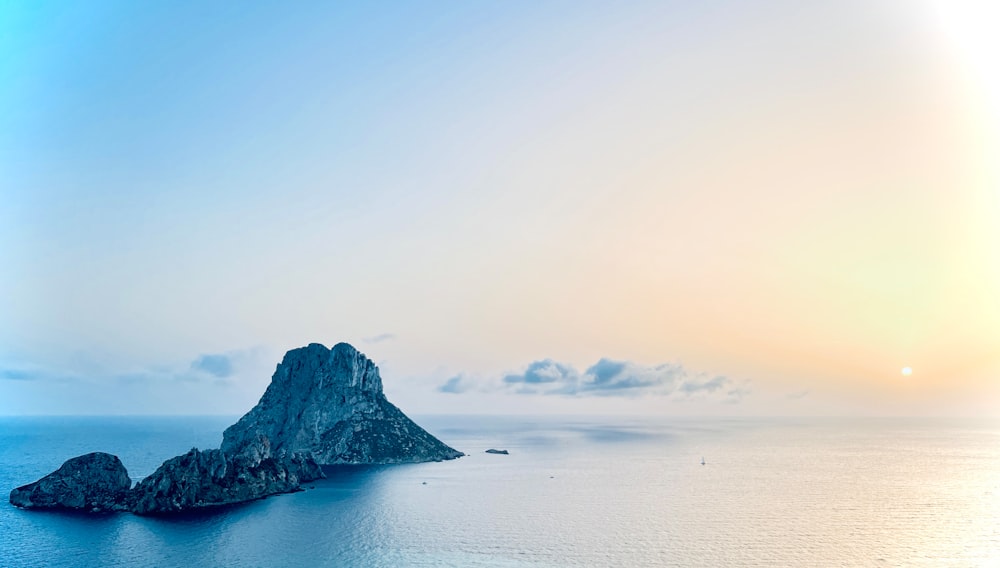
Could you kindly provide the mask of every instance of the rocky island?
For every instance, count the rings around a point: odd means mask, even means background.
[[[95,512],[123,511],[128,509],[130,498],[131,482],[126,469],[118,457],[106,453],[96,452],[76,457],[67,461],[58,469],[35,482],[12,490],[10,494],[10,503],[23,508],[57,508]]]
[[[95,512],[128,511],[138,514],[162,514],[248,501],[276,494],[300,490],[300,484],[323,477],[322,464],[391,464],[449,460],[464,456],[418,426],[385,398],[377,365],[346,342],[329,349],[316,343],[286,352],[260,402],[224,433],[221,449],[197,450],[167,460],[152,474],[133,487],[124,466],[116,456],[99,452],[73,458],[53,473],[10,492],[10,503],[23,508],[65,509]]]

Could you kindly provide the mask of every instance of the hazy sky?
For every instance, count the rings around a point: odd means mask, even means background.
[[[638,412],[670,414],[994,414],[1000,405],[1000,69],[996,64],[1000,11],[988,2],[853,1],[809,2],[428,2],[412,3],[40,2],[0,3],[0,414],[243,413],[259,398],[284,350],[311,343],[351,342],[380,365],[388,397],[407,412]]]

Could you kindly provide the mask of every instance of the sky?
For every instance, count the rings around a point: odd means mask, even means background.
[[[998,9],[989,2],[955,1],[461,2],[58,2],[0,1],[0,414],[242,414],[258,401],[284,351],[308,344],[350,342],[378,363],[388,398],[409,413],[635,413],[674,416],[898,415],[997,416],[1000,400],[1000,70],[996,63]]]

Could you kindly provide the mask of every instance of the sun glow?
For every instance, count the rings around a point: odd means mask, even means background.
[[[901,373],[904,376],[908,376],[912,375],[912,368],[907,366],[902,368]]]
[[[960,0],[936,1],[930,3],[935,20],[947,37],[973,81],[977,84],[981,100],[993,120],[993,127],[997,126],[997,121],[1000,117],[1000,71],[996,65],[994,54],[1000,51],[1000,41],[992,25],[1000,16],[1000,5],[987,0]]]
[[[1000,283],[1000,68],[997,64],[995,54],[1000,52],[1000,36],[995,31],[994,23],[1000,19],[1000,4],[989,0],[928,0],[927,5],[934,24],[946,40],[965,84],[966,105],[975,126],[970,135],[971,142],[966,151],[970,165],[967,190],[974,195],[978,211],[975,218],[969,220],[973,246],[968,250],[974,250],[980,278],[985,290],[995,289]],[[1000,331],[1000,304],[990,300],[985,303],[980,322],[984,323],[984,336],[997,338]],[[1000,363],[994,355],[991,362],[994,367]],[[984,293],[983,297],[990,298],[990,293]]]

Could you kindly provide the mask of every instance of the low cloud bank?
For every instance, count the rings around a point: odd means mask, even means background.
[[[628,361],[603,358],[581,372],[572,366],[548,358],[532,362],[520,371],[505,374],[501,377],[483,380],[475,380],[464,374],[454,375],[437,388],[439,392],[457,394],[473,391],[488,392],[499,391],[527,395],[592,396],[642,396],[651,395],[666,396],[678,399],[693,399],[712,398],[731,403],[737,403],[750,394],[749,381],[736,382],[726,376],[692,372],[676,362],[649,366]]]

